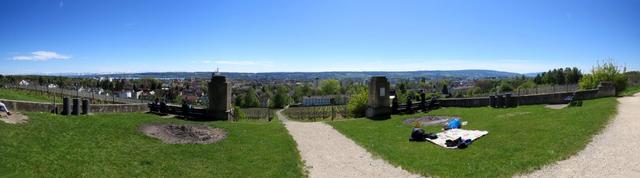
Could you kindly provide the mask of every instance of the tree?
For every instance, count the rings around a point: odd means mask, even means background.
[[[259,100],[258,102],[257,94],[254,88],[252,87],[250,87],[244,97],[242,104],[243,107],[255,107],[259,106]]]
[[[38,79],[38,84],[41,85],[47,85],[45,83],[45,79],[41,76],[39,76]]]
[[[367,88],[356,89],[350,96],[350,99],[347,105],[347,109],[351,117],[364,117],[366,113],[368,98],[368,93]]]
[[[302,92],[304,96],[311,96],[313,94],[313,90],[311,86],[311,84],[308,83],[304,84],[304,85],[302,89]]]
[[[243,95],[236,95],[234,99],[234,105],[239,107],[240,106],[244,106],[243,101],[244,98]]]
[[[475,82],[475,86],[479,88],[480,88],[480,92],[487,92],[495,88],[496,82],[497,81],[491,80],[478,80],[476,81]]]
[[[208,81],[204,80],[202,81],[200,81],[200,88],[203,93],[208,93]],[[154,90],[156,89],[151,89]]]
[[[508,81],[505,80],[504,79],[498,87],[498,91],[501,92],[509,92],[513,91],[513,87],[512,86]]]
[[[627,76],[628,80],[628,85],[632,86],[636,86],[640,85],[640,72],[638,71],[632,71],[630,72],[626,72],[625,75]]]
[[[275,94],[271,100],[271,107],[274,108],[283,108],[289,104],[291,99],[290,98],[288,94],[288,88],[284,86],[278,86]]]
[[[582,76],[582,74],[580,70],[576,67],[571,68],[567,67],[565,68],[559,68],[540,73],[534,78],[534,82],[537,84],[554,84],[558,85],[567,84],[576,84]]]
[[[293,100],[298,103],[301,102],[302,102],[303,97],[305,96],[310,96],[310,94],[308,95],[307,94],[305,91],[305,87],[304,85],[302,86],[299,85],[295,87],[293,96]],[[310,90],[308,91],[310,92]]]
[[[543,84],[542,79],[542,78],[541,74],[537,74],[535,78],[534,77],[534,82],[537,84]]]
[[[330,80],[322,80],[320,84],[320,89],[322,94],[326,95],[330,95],[339,94],[340,88],[340,83],[338,80],[332,79],[328,79]]]
[[[477,94],[481,93],[481,89],[478,87],[473,87],[469,89],[468,89],[466,94],[468,98],[469,97],[472,97]]]
[[[444,95],[449,95],[449,91],[447,86],[445,83],[442,88],[441,93]]]
[[[536,85],[536,83],[530,80],[528,81],[527,81],[521,84],[516,88],[520,89],[525,89],[534,88]]]
[[[580,88],[585,89],[592,89],[597,88],[600,82],[607,81],[612,82],[618,92],[625,90],[628,82],[627,77],[624,73],[626,72],[626,69],[621,69],[621,67],[617,66],[612,62],[606,62],[602,65],[598,64],[592,69],[592,73],[583,76],[579,84]]]
[[[0,87],[3,87],[6,83],[6,78],[2,75],[0,75]]]

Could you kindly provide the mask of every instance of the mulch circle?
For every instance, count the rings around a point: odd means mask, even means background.
[[[415,123],[416,122],[420,122],[422,126],[425,126],[434,125],[447,122],[452,117],[440,116],[424,116],[419,118],[405,119],[403,122],[404,124],[413,126]]]
[[[226,138],[228,133],[224,130],[219,128],[212,128],[208,126],[204,125],[188,124],[170,124],[152,123],[144,124],[139,127],[140,131],[151,137],[157,138],[168,144],[209,144],[217,142]]]
[[[0,121],[2,121],[9,124],[24,124],[28,123],[29,119],[29,117],[18,112],[13,112],[13,114],[11,115],[9,115],[3,112],[0,112]]]

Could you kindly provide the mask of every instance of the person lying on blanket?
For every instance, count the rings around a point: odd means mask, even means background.
[[[10,117],[11,113],[10,111],[9,111],[4,103],[0,102],[0,112],[6,112],[8,116],[9,115]]]
[[[443,130],[447,130],[452,129],[461,128],[461,123],[460,118],[459,116],[455,116],[444,125]]]

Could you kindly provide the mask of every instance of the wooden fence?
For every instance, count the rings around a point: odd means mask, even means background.
[[[285,110],[284,109],[284,114],[288,116],[291,120],[311,121],[324,120],[331,120],[349,118],[347,107],[347,105],[333,105],[331,106],[320,106],[298,107],[291,107]]]
[[[33,84],[26,86],[19,85],[11,86],[6,86],[7,88],[18,89],[37,91],[41,92],[48,95],[60,95],[76,97],[85,99],[98,100],[106,101],[116,103],[148,103],[152,101],[142,100],[116,97],[113,95],[110,96],[98,94],[91,92],[82,91],[65,89],[59,88],[50,88],[46,86],[34,85]]]

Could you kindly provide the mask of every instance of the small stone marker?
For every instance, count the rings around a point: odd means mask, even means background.
[[[82,102],[82,114],[85,115],[89,114],[90,112],[90,103],[88,99],[83,99]]]
[[[64,97],[63,100],[63,108],[61,114],[62,115],[69,115],[71,111],[70,112],[71,108],[69,101],[69,98],[68,97]]]
[[[72,111],[71,114],[74,115],[80,115],[80,102],[78,98],[75,98],[71,101],[73,101]]]

